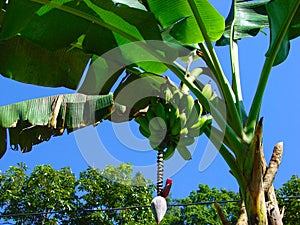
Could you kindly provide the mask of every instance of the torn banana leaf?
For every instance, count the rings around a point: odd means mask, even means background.
[[[10,145],[13,150],[17,150],[19,149],[23,152],[31,151],[32,146],[48,140],[53,136],[62,135],[65,129],[69,133],[77,129],[90,125],[95,125],[110,116],[112,107],[114,105],[113,94],[101,95],[85,95],[76,93],[78,94],[73,94],[59,95],[35,99],[25,101],[0,107],[0,158],[5,154],[7,147],[7,137],[9,134]]]
[[[217,41],[217,45],[221,46],[230,44],[229,43],[231,26],[234,21],[234,35],[233,39],[238,40],[247,37],[251,37],[255,36],[263,29],[269,26],[268,16],[267,14],[266,5],[270,0],[255,1],[251,0],[232,0],[232,3],[230,11],[225,21],[226,28],[222,37]]]

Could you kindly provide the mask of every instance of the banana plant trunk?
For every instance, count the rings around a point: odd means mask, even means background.
[[[281,161],[283,148],[282,142],[275,145],[271,159],[267,168],[265,157],[263,153],[262,132],[262,118],[256,128],[254,136],[249,146],[244,162],[239,162],[240,168],[243,168],[244,174],[243,174],[246,184],[244,190],[241,189],[241,195],[244,201],[242,205],[241,214],[239,219],[237,225],[282,225],[282,216],[279,209],[273,185],[274,179]]]

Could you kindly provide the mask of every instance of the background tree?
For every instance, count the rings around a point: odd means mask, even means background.
[[[4,220],[16,224],[115,224],[153,224],[154,220],[149,206],[155,189],[152,183],[146,180],[142,174],[138,172],[133,176],[132,166],[128,164],[121,164],[116,167],[110,165],[101,170],[90,167],[86,170],[81,172],[79,178],[76,178],[68,167],[56,170],[49,165],[36,166],[30,174],[25,164],[20,164],[11,167],[6,171],[0,174],[0,221]],[[166,215],[161,224],[165,225],[169,224],[173,225],[184,224],[223,225],[221,221],[213,202],[219,201],[224,215],[229,224],[237,224],[240,206],[239,194],[223,189],[211,188],[207,185],[199,184],[198,190],[192,191],[188,197],[181,199],[168,198],[169,207]],[[299,196],[299,177],[295,175],[280,188],[276,191],[280,207],[285,207],[284,220],[286,224],[294,224],[299,221],[299,199],[288,199],[287,196]],[[112,210],[105,210],[111,208],[120,208]]]
[[[76,194],[76,188],[75,190],[76,179],[69,168],[67,167],[57,170],[53,169],[50,165],[43,165],[35,167],[33,171],[28,176],[26,165],[20,164],[17,166],[11,166],[8,170],[1,174],[0,199],[1,210],[3,214],[25,214],[22,216],[4,216],[4,219],[9,220],[14,220],[18,224],[55,224],[59,220],[62,224],[65,220],[69,220],[69,216],[63,213],[55,214],[52,212],[70,210],[75,210]],[[28,213],[34,213],[39,211],[41,214],[28,215]]]
[[[97,209],[120,208],[131,206],[137,206],[150,205],[152,199],[152,195],[154,190],[152,185],[139,173],[132,177],[132,166],[129,164],[121,164],[117,167],[107,166],[103,171],[90,167],[87,170],[80,173],[80,177],[78,181],[78,188],[80,199],[79,212],[83,212],[74,218],[74,222],[77,224],[115,224],[145,224],[154,222],[150,208],[135,208],[126,210],[96,211]],[[83,211],[85,210],[92,210],[89,212]]]
[[[195,224],[204,225],[208,224],[215,225],[222,225],[222,222],[216,210],[213,203],[207,204],[204,202],[224,201],[229,200],[229,201],[239,199],[239,195],[231,191],[228,191],[224,189],[217,190],[216,188],[211,188],[207,185],[200,184],[198,190],[192,191],[188,197],[183,199],[176,199],[172,200],[172,203],[177,204],[186,204],[197,203],[201,202],[205,204],[202,205],[193,205],[181,207],[170,207],[162,223],[163,224]],[[241,202],[228,202],[226,203],[221,203],[220,205],[225,216],[230,224],[236,224],[238,218],[240,207]]]
[[[300,221],[300,191],[300,179],[297,175],[293,175],[287,182],[283,184],[281,188],[279,188],[276,192],[278,197],[280,197],[278,201],[281,209],[284,207],[283,222],[288,225],[295,224]],[[288,198],[290,196],[298,196],[298,199]]]
[[[101,209],[116,208],[121,208],[129,206],[150,206],[154,187],[145,179],[141,173],[137,173],[132,177],[133,173],[131,164],[121,164],[117,167],[107,166],[103,171],[90,167],[85,171],[81,172],[79,179],[76,180],[75,175],[71,172],[70,168],[63,168],[59,170],[55,170],[49,165],[43,165],[37,166],[29,175],[25,163],[10,167],[7,171],[0,174],[0,205],[1,217],[7,221],[14,221],[15,224],[85,224],[89,225],[94,224],[153,224],[154,221],[150,207],[140,208],[134,208],[126,210],[114,210],[100,211]]]

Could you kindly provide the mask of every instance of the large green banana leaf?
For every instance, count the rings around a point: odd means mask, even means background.
[[[64,86],[71,89],[76,89],[83,73],[88,60],[91,56],[91,54],[87,54],[80,50],[75,48],[75,49],[68,51],[68,49],[64,48],[53,51],[46,50],[38,47],[22,37],[16,36],[6,41],[0,42],[0,74],[9,78],[25,83],[29,83],[44,86],[55,87]]]
[[[102,120],[107,118],[110,116],[112,107],[114,103],[112,94],[104,95],[85,95],[76,93],[78,94],[73,94],[59,95],[35,99],[25,101],[0,107],[0,158],[5,154],[7,147],[7,129],[9,135],[10,145],[12,149],[16,150],[21,149],[22,152],[26,152],[31,151],[32,146],[48,140],[53,136],[62,135],[65,129],[68,133],[78,129],[90,125],[96,125]]]
[[[161,40],[160,30],[153,15],[147,11],[128,7],[118,7],[112,1],[92,0],[62,0],[58,1],[38,0],[10,0],[4,11],[1,11],[0,28],[0,54],[1,59],[0,68],[0,73],[4,76],[23,82],[47,86],[64,86],[69,88],[76,89],[88,59],[93,54],[100,56],[104,53],[119,46],[133,41],[152,40]],[[166,71],[166,66],[161,63],[160,66],[152,67],[153,71],[161,73]],[[132,61],[130,55],[126,54],[120,50],[117,60],[123,57],[125,61]],[[53,69],[50,66],[55,65]]]
[[[290,46],[290,40],[294,39],[300,35],[300,13],[299,0],[293,1],[295,0],[288,0],[290,1],[282,0],[278,0],[276,1],[271,1],[267,5],[267,9],[270,20],[271,34],[271,41],[269,49],[266,56],[271,53],[271,50],[276,43],[277,39],[282,36],[282,30],[288,20],[290,15],[293,10],[297,10],[296,11],[291,19],[291,22],[286,33],[283,37],[283,40],[280,47],[275,60],[273,66],[277,65],[283,62],[287,57],[289,52]],[[298,2],[298,7],[294,9]]]
[[[147,5],[149,9],[155,16],[161,25],[165,29],[169,29],[170,35],[174,37],[178,41],[184,44],[191,44],[202,43],[204,40],[203,36],[197,23],[190,6],[186,0],[175,0],[177,1],[169,0],[160,1],[154,0],[147,0]],[[215,41],[219,39],[223,33],[225,26],[224,19],[218,12],[209,2],[208,0],[198,0],[196,3],[197,9],[200,13],[203,21],[205,25],[208,35],[211,41]]]
[[[77,88],[79,81],[88,59],[93,55],[93,59],[98,59],[104,53],[129,43],[133,43],[137,41],[152,40],[162,41],[160,28],[171,27],[170,34],[183,43],[204,41],[202,37],[186,1],[149,1],[151,8],[150,13],[140,1],[124,0],[120,1],[108,0],[51,0],[10,0],[6,6],[2,1],[0,7],[6,9],[1,11],[0,20],[0,74],[7,77],[23,82],[52,87],[63,86],[73,89]],[[164,63],[154,62],[138,62],[137,58],[138,54],[128,54],[127,48],[120,48],[117,57],[99,59],[104,61],[102,70],[106,71],[112,60],[124,67],[135,61],[135,65],[150,73],[163,74],[167,68]],[[197,5],[203,15],[203,19],[212,40],[217,40],[224,31],[224,18],[211,6],[207,0],[201,0]],[[104,73],[94,74],[93,80],[97,84],[107,80],[107,76],[114,78],[109,80],[109,85],[98,91],[96,86],[89,89],[90,93],[98,93],[105,94],[116,80],[122,71],[118,70],[108,75]],[[169,45],[161,46],[147,45],[163,58],[167,58],[167,62],[171,62],[176,59],[179,50],[175,48],[172,54],[165,54],[166,50],[170,53],[169,48],[174,49]],[[165,19],[160,20],[161,16],[157,10],[157,7],[165,6],[167,10],[163,10]],[[176,14],[176,18],[171,17]]]
[[[269,49],[266,55],[270,55],[272,49],[282,34],[282,29],[284,26],[288,26],[288,30],[286,34],[283,38],[283,40],[278,52],[273,66],[280,64],[287,58],[290,47],[290,41],[300,35],[300,10],[299,5],[295,7],[296,12],[291,20],[290,26],[286,24],[286,23],[290,14],[294,9],[295,5],[299,4],[299,0],[272,0],[274,1],[266,0],[257,1],[249,0],[232,0],[232,3],[230,12],[226,19],[226,29],[221,39],[217,41],[217,45],[225,45],[229,44],[229,41],[232,24],[234,22],[234,35],[233,39],[238,40],[243,38],[256,36],[263,28],[270,27],[270,44]]]
[[[232,23],[234,22],[234,40],[238,40],[247,37],[252,37],[257,35],[260,30],[269,26],[268,17],[266,9],[266,4],[269,0],[256,1],[250,0],[232,0],[232,3],[230,11],[227,17],[225,22],[226,28],[223,35],[221,39],[217,41],[217,45],[225,45],[229,44],[229,41]]]

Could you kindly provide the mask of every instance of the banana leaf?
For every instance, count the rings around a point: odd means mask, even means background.
[[[5,11],[1,10],[0,29],[0,73],[4,76],[26,83],[53,87],[64,86],[72,89],[76,89],[80,80],[88,59],[94,54],[98,56],[129,42],[148,40],[161,40],[160,30],[153,15],[147,11],[129,7],[119,7],[111,1],[93,0],[82,0],[84,1],[70,0],[51,1],[45,0],[10,0],[6,6],[1,5],[1,8],[5,7]],[[153,67],[153,63],[149,62],[147,68],[153,68],[151,72],[162,73],[166,71],[166,66],[161,63]],[[116,59],[124,57],[124,61],[132,61],[131,56],[121,51]]]
[[[175,0],[177,1],[169,0],[160,1],[154,0],[145,0],[146,4],[150,11],[154,14],[156,18],[159,22],[163,29],[168,29],[171,36],[172,36],[178,41],[184,44],[193,44],[200,43],[204,41],[204,39],[196,21],[196,20],[188,3],[186,0]],[[225,26],[224,19],[212,5],[206,0],[197,0],[196,6],[203,20],[208,33],[208,35],[211,41],[215,41],[220,38],[224,30]]]
[[[48,140],[53,136],[59,136],[63,134],[65,129],[69,133],[77,129],[90,125],[96,125],[104,119],[106,119],[110,116],[114,102],[112,94],[104,95],[85,95],[76,93],[78,94],[71,94],[51,96],[42,98],[33,99],[21,102],[0,107],[0,158],[5,154],[7,147],[7,139],[9,134],[10,145],[13,150],[17,150],[19,149],[23,152],[27,152],[32,150],[32,146]]]
[[[17,36],[5,41],[0,41],[0,74],[4,76],[21,82],[34,84],[42,86],[55,87],[63,86],[72,89],[76,89],[89,59],[93,55],[87,54],[78,49],[69,50],[65,48],[52,51],[40,48],[22,37]]]
[[[290,48],[290,40],[294,39],[300,35],[300,13],[299,0],[298,3],[298,7],[295,7],[295,2],[297,5],[297,1],[287,1],[278,0],[276,1],[272,1],[266,5],[270,20],[271,36],[270,46],[266,55],[272,54],[272,49],[276,44],[276,40],[282,36],[282,30],[286,24],[285,24],[292,11],[296,10],[293,16],[289,25],[286,33],[283,37],[283,40],[281,44],[275,60],[273,66],[277,65],[283,62],[287,58]]]
[[[225,25],[226,27],[223,36],[218,40],[216,44],[220,46],[227,45],[229,44],[231,26],[234,20],[234,40],[238,40],[247,37],[251,37],[255,36],[263,29],[269,27],[268,17],[266,8],[266,4],[270,1],[268,0],[257,1],[249,0],[232,0],[232,3],[230,11],[225,21]]]

